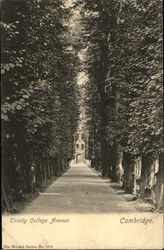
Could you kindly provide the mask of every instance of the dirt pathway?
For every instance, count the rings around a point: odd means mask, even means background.
[[[87,166],[81,165],[72,167],[65,173],[55,181],[28,206],[24,209],[23,213],[30,214],[34,213],[38,214],[61,213],[92,213],[131,212],[135,211],[133,207],[129,206],[129,202],[126,201],[123,197],[119,196],[117,192],[111,187],[109,182],[105,179],[102,179],[98,174],[94,172]]]

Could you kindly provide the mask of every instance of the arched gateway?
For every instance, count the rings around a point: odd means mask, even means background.
[[[85,142],[82,137],[82,129],[80,129],[82,128],[78,129],[77,133],[74,137],[74,164],[78,164],[82,163],[81,164],[85,163],[86,159],[85,160],[86,151]]]

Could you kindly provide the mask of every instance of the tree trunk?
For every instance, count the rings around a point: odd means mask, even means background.
[[[57,173],[57,169],[58,159],[56,155],[54,159],[53,158],[53,163],[54,175],[58,174]]]
[[[58,156],[57,167],[57,172],[58,174],[61,170],[61,162],[60,155]]]
[[[113,182],[120,183],[121,181],[121,170],[122,154],[122,149],[120,145],[119,144],[115,144],[113,148],[111,154],[112,160],[111,158],[112,164],[111,175],[111,179]]]
[[[59,157],[55,156],[54,162],[54,166],[55,176],[57,174],[58,168],[58,158]]]
[[[107,153],[108,155],[107,146],[107,142],[104,140],[102,140],[101,147],[101,161],[102,165],[101,163],[102,169],[102,176],[105,177],[107,176],[107,163],[108,165],[107,158]]]
[[[43,165],[44,177],[45,182],[47,180],[47,176],[46,165],[46,161],[44,157],[43,161]]]
[[[52,156],[51,161],[51,166],[52,176],[54,176],[54,158]]]
[[[108,145],[108,149],[107,160],[108,163],[107,168],[107,178],[110,178],[111,180],[112,174],[112,151],[111,146]]]
[[[145,155],[143,155],[142,160],[141,172],[140,185],[140,197],[143,198],[150,198],[151,200],[151,190],[154,184],[153,182],[154,180],[154,165],[155,161],[151,153]]]
[[[64,159],[64,169],[67,169],[67,160],[68,162],[67,155]]]
[[[50,160],[50,172],[52,178],[53,175],[53,171],[52,162],[52,158],[51,156],[49,162]]]
[[[67,159],[65,155],[64,160],[64,170],[66,170],[67,166],[66,161],[67,163]]]
[[[63,157],[61,157],[61,171],[63,171],[63,166],[64,168],[63,161]]]
[[[47,171],[47,175],[48,179],[51,177],[50,172],[50,167],[49,158],[47,156],[46,161]]]
[[[95,166],[94,166],[97,172],[98,170],[99,172],[100,159],[100,155],[99,157],[100,153],[97,151],[99,150],[96,150],[95,155]]]
[[[164,209],[163,198],[164,184],[163,167],[163,159],[164,153],[162,153],[164,152],[160,153],[159,160],[159,169],[157,175],[157,182],[155,187],[155,191],[156,205],[156,210],[159,211],[163,211]]]
[[[125,153],[124,151],[123,156],[122,164],[124,171],[123,186],[125,190],[126,193],[132,194],[136,194],[136,186],[135,169],[135,163],[136,165],[135,159],[131,153],[127,152]]]

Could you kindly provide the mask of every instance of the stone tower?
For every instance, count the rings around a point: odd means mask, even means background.
[[[85,155],[86,147],[85,142],[82,137],[83,131],[82,132],[82,128],[80,125],[79,127],[76,134],[75,133],[74,140],[74,147],[75,151],[74,156],[75,156],[74,160],[74,164],[78,164],[83,163],[81,164],[85,163]]]

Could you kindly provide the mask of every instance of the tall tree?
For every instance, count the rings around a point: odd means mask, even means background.
[[[71,157],[72,139],[73,134],[76,129],[78,117],[78,92],[76,86],[76,71],[78,67],[78,61],[77,52],[70,42],[70,32],[69,21],[72,14],[70,9],[64,5],[64,1],[52,1],[32,0],[23,2],[17,1],[3,0],[1,5],[2,9],[2,93],[3,150],[3,186],[7,196],[12,196],[11,198],[18,196],[20,192],[25,192],[27,188],[31,188],[31,166],[35,162],[35,176],[43,179],[53,173],[52,169],[58,167],[58,171],[66,164],[67,159]],[[52,167],[52,163],[51,159],[55,159]]]

